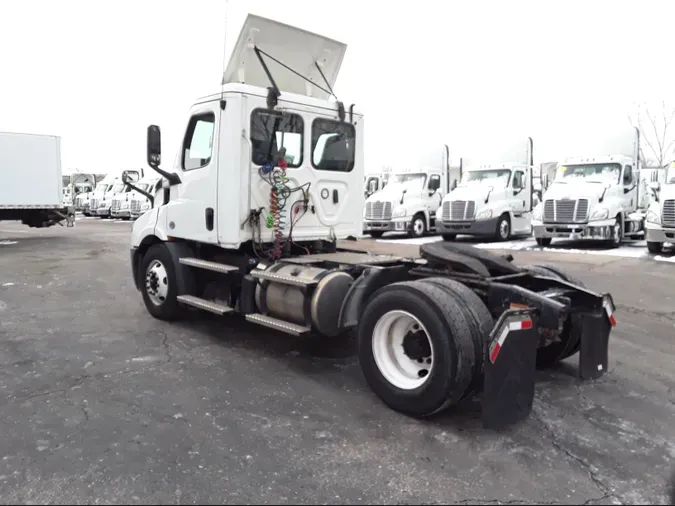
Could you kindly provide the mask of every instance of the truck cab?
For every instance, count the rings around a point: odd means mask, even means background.
[[[657,180],[649,182],[648,185],[653,194],[646,216],[645,229],[648,251],[653,254],[658,254],[662,252],[665,243],[675,243],[675,161],[670,163],[665,172],[665,180],[662,182]]]
[[[363,211],[364,225],[363,232],[377,239],[387,231],[407,233],[409,237],[418,238],[436,229],[436,211],[446,192],[450,167],[448,146],[444,144],[442,158],[438,166],[409,167],[393,171],[389,178],[386,186],[368,197]]]
[[[129,178],[131,182],[138,181],[142,176],[142,170],[126,170],[107,176],[95,190],[90,200],[90,213],[94,216],[106,218],[112,217],[113,206],[113,202],[116,196],[123,196],[131,190],[124,182],[124,177]],[[117,199],[118,204],[121,203],[121,199]]]
[[[365,188],[364,192],[366,198],[381,190],[386,186],[387,182],[383,174],[368,174],[365,178]]]
[[[529,235],[531,231],[531,223],[534,185],[533,144],[531,138],[527,138],[525,149],[518,143],[518,153],[509,156],[513,161],[482,164],[468,164],[464,169],[459,183],[456,188],[445,197],[436,214],[440,217],[437,224],[437,230],[446,241],[454,241],[459,234],[479,237],[492,238],[503,241],[518,235]],[[509,152],[513,152],[513,147],[509,144]]]
[[[640,178],[639,141],[639,131],[631,128],[630,135],[623,140],[622,150],[614,154],[565,158],[557,166],[554,180],[550,183],[543,196],[543,201],[534,209],[533,224],[534,234],[537,244],[547,247],[554,238],[597,240],[604,242],[613,247],[618,247],[626,237],[637,237],[644,229],[645,210],[649,197]]]
[[[152,204],[149,196],[134,189],[129,195],[128,204],[128,214],[131,219],[135,220],[150,209]],[[161,178],[154,176],[146,176],[133,186],[153,197],[153,203],[159,201],[157,192],[161,189]],[[127,207],[126,203],[122,202],[121,207],[122,211],[126,211]]]

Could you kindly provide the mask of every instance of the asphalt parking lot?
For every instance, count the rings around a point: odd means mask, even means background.
[[[557,263],[599,291],[610,291],[618,304],[618,326],[611,336],[609,373],[598,381],[580,383],[575,377],[574,359],[554,371],[540,372],[534,411],[525,423],[503,435],[481,429],[478,404],[426,421],[411,420],[384,407],[365,385],[350,343],[322,352],[316,341],[301,340],[230,319],[206,317],[170,325],[149,317],[130,277],[128,258],[130,223],[81,219],[75,228],[36,230],[10,223],[0,223],[0,502],[5,503],[249,503],[408,503],[667,504],[666,483],[675,462],[675,270],[671,262],[599,253],[590,255],[524,250],[511,252],[519,263]],[[359,246],[414,255],[417,244],[365,241]]]

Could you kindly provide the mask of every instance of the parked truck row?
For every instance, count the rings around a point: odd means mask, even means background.
[[[633,128],[612,139],[613,151],[604,151],[601,145],[595,152],[534,166],[534,142],[528,137],[525,147],[516,151],[506,159],[479,164],[460,164],[460,180],[453,190],[448,188],[450,169],[449,158],[442,162],[445,168],[415,170],[407,169],[391,173],[386,189],[374,192],[367,198],[364,210],[364,233],[378,238],[388,231],[405,232],[411,237],[419,237],[428,232],[440,234],[447,241],[454,241],[458,234],[482,237],[502,241],[518,236],[534,236],[538,245],[547,246],[555,238],[596,240],[616,248],[626,239],[646,238],[650,253],[660,252],[664,244],[674,238],[673,232],[659,232],[663,226],[673,222],[670,216],[674,200],[669,198],[673,169],[661,170],[642,168],[639,129]]]

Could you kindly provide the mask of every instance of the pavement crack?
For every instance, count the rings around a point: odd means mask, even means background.
[[[468,498],[456,502],[455,504],[494,504],[501,505],[522,504],[527,505],[531,504],[536,505],[556,505],[561,503],[557,501],[532,501],[520,499],[508,500],[491,499],[475,498]]]
[[[632,306],[629,306],[620,304],[616,304],[616,309],[632,314],[638,314],[648,316],[654,318],[659,318],[664,319],[670,321],[675,321],[675,311],[669,312],[652,311],[647,309],[643,309]]]
[[[600,478],[592,465],[582,458],[578,456],[560,444],[553,431],[544,421],[539,418],[538,421],[543,428],[545,433],[550,441],[553,447],[569,459],[577,463],[587,472],[589,477],[603,495],[603,497],[599,499],[589,499],[585,504],[603,499],[611,498],[615,500],[620,504],[624,504],[622,500],[615,494],[614,494],[609,485],[605,484]]]
[[[162,343],[163,348],[167,358],[166,364],[167,362],[167,364],[172,362],[173,358],[168,341],[168,336],[165,330],[166,329],[160,328],[159,331],[163,336]]]

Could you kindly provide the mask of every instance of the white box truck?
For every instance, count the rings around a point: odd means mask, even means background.
[[[0,221],[20,221],[24,224],[35,228],[48,227],[65,221],[69,227],[74,225],[74,207],[65,205],[63,200],[60,137],[56,136],[19,133],[0,132],[0,172],[2,179],[0,186]]]

